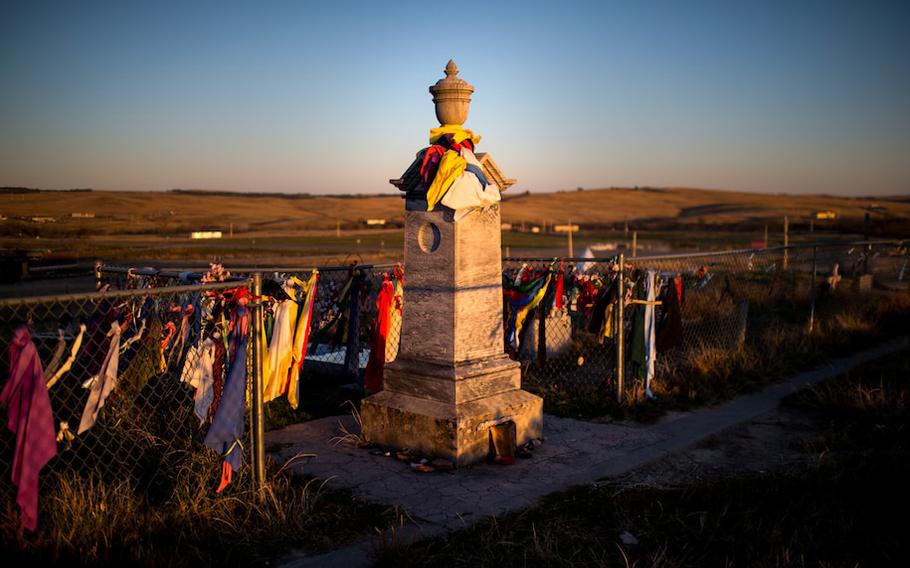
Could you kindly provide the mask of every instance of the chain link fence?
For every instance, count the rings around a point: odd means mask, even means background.
[[[129,479],[150,496],[166,499],[176,466],[193,452],[201,451],[233,354],[222,333],[236,313],[238,291],[250,292],[255,316],[250,338],[271,337],[277,289],[292,278],[307,282],[318,272],[309,337],[300,377],[304,382],[316,375],[333,377],[337,385],[360,384],[372,358],[392,362],[398,353],[402,308],[407,298],[403,271],[392,266],[354,265],[343,267],[254,269],[215,274],[221,282],[207,282],[213,274],[96,266],[99,293],[0,300],[0,346],[8,346],[18,325],[27,324],[44,367],[58,440],[58,454],[47,468],[62,475],[93,475],[106,481]],[[507,258],[503,260],[504,348],[521,363],[524,386],[556,401],[568,394],[576,401],[623,397],[623,388],[639,388],[645,374],[639,365],[641,321],[653,316],[657,340],[656,380],[671,375],[679,364],[705,348],[733,351],[761,327],[784,321],[813,330],[816,304],[835,289],[864,290],[871,286],[905,288],[908,253],[901,241],[811,245],[671,256],[549,259]],[[262,472],[262,414],[253,385],[261,385],[261,358],[268,355],[257,347],[247,360],[247,418],[253,422],[241,451]],[[205,365],[196,346],[205,338],[214,339],[212,399],[200,402],[192,370]],[[5,428],[0,435],[0,476],[8,481],[15,439]],[[112,367],[118,379],[112,389],[99,388]],[[674,317],[677,329],[667,341],[660,337]],[[655,281],[653,298],[642,285],[652,275]],[[676,308],[668,294],[677,289]],[[261,281],[263,301],[256,297]],[[13,488],[4,482],[9,498]]]
[[[631,258],[621,255],[605,258],[505,258],[503,265],[507,350],[510,333],[517,333],[511,353],[522,363],[524,385],[545,395],[571,394],[575,398],[614,396],[622,400],[623,381],[639,391],[648,374],[641,361],[647,348],[635,342],[645,336],[643,319],[650,319],[655,330],[655,377],[667,377],[678,370],[680,364],[707,349],[733,351],[741,348],[749,335],[776,324],[803,325],[809,335],[817,324],[816,303],[846,288],[852,293],[868,292],[874,284],[883,289],[906,289],[908,251],[901,240],[853,243],[837,243]],[[521,282],[548,273],[553,276],[548,285],[553,289],[562,280],[562,305],[551,295],[528,311],[520,330],[509,330],[509,308],[509,289],[519,290]],[[649,273],[653,275],[655,292],[649,299],[646,284]]]
[[[337,381],[356,383],[366,369],[370,356],[378,313],[377,298],[384,276],[396,283],[397,302],[393,304],[385,351],[387,361],[394,360],[397,353],[401,318],[401,288],[397,284],[403,279],[400,271],[396,276],[395,265],[352,264],[348,266],[253,268],[230,269],[230,278],[247,277],[260,272],[265,283],[270,280],[278,287],[291,278],[306,282],[318,271],[317,290],[313,306],[311,331],[302,372],[304,376],[334,377]],[[205,279],[205,273],[198,271],[182,271],[98,265],[95,270],[99,286],[107,285],[119,289],[128,289],[179,285]],[[271,303],[265,306],[265,324],[268,330],[273,316]]]
[[[601,297],[609,293],[610,284],[618,272],[618,257],[578,262],[574,259],[533,259],[505,258],[503,264],[504,290],[520,285],[521,280],[550,273],[551,277],[550,285],[555,290],[562,279],[563,300],[557,304],[556,298],[544,297],[537,306],[529,310],[520,329],[514,329],[515,339],[507,348],[513,356],[521,362],[523,384],[541,393],[556,395],[566,392],[595,395],[610,390],[615,380],[616,345],[614,339],[616,322],[608,317],[597,319],[593,316],[598,306],[602,314],[607,308]],[[510,310],[508,305],[503,316],[509,329]]]
[[[211,284],[6,300],[0,300],[0,344],[7,347],[19,325],[27,326],[42,365],[57,434],[57,454],[45,470],[64,476],[95,476],[104,481],[130,480],[151,498],[167,499],[174,477],[174,468],[192,452],[203,450],[203,438],[221,395],[229,362],[225,358],[225,345],[215,340],[216,352],[211,397],[205,401],[195,400],[194,370],[201,364],[199,351],[192,348],[204,336],[212,336],[233,310],[232,292],[248,287],[246,281]],[[16,439],[5,427],[0,435],[0,478],[11,496],[10,471]]]

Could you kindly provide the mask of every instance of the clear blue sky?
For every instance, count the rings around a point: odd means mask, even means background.
[[[435,123],[428,86],[440,78],[450,56],[476,89],[468,125],[484,137],[479,149],[491,152],[507,175],[520,179],[517,190],[537,191],[618,185],[674,185],[757,191],[856,194],[910,194],[910,2],[522,2],[511,4],[496,2],[244,2],[49,2],[5,1],[0,11],[0,185],[67,188],[138,189],[196,188],[324,193],[396,191],[386,180],[403,172]]]

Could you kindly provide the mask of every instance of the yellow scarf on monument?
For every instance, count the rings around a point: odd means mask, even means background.
[[[479,135],[475,135],[471,130],[465,129],[460,125],[444,125],[439,127],[430,129],[430,136],[429,140],[430,144],[434,144],[443,136],[447,134],[453,134],[454,142],[459,143],[467,139],[471,140],[475,146],[480,142],[481,138]]]

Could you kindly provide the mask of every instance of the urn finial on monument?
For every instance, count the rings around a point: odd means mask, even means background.
[[[445,68],[446,77],[437,81],[434,85],[429,87],[429,91],[433,96],[433,101],[435,105],[436,117],[441,125],[463,125],[467,119],[471,100],[471,96],[474,91],[474,87],[462,79],[458,77],[459,70],[454,61],[450,59]]]
[[[441,127],[430,129],[430,147],[422,149],[403,176],[390,182],[405,192],[406,204],[403,256],[407,279],[402,298],[402,319],[399,348],[395,360],[385,365],[382,390],[362,400],[360,410],[364,438],[374,444],[408,449],[415,454],[448,459],[460,466],[484,459],[489,454],[491,429],[506,424],[519,445],[542,435],[542,399],[521,389],[520,365],[505,354],[503,334],[500,191],[515,182],[504,177],[488,155],[473,152],[480,137],[461,126],[467,118],[474,87],[458,77],[458,68],[449,60],[445,77],[429,88]]]

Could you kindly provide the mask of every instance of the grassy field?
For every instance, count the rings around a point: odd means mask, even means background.
[[[403,202],[391,187],[388,194],[350,197],[230,194],[226,193],[122,192],[115,191],[12,193],[0,194],[0,213],[8,217],[53,216],[60,221],[40,227],[50,235],[56,230],[92,234],[175,234],[210,228],[228,231],[232,222],[235,232],[255,236],[282,231],[333,230],[339,222],[346,228],[360,226],[368,218],[385,218],[387,222],[402,224],[404,217]],[[883,214],[896,220],[910,218],[910,203],[896,200],[809,195],[764,194],[682,188],[618,188],[552,193],[506,193],[502,220],[513,224],[576,223],[619,226],[625,221],[644,223],[655,220],[673,220],[688,226],[734,224],[752,221],[779,220],[786,214],[795,222],[805,220],[815,210],[832,210],[841,218],[862,218],[865,207],[880,206]],[[71,213],[94,213],[95,219],[70,218]]]
[[[692,566],[891,566],[904,564],[908,550],[903,517],[910,500],[906,477],[910,472],[910,447],[906,433],[910,425],[910,351],[905,351],[794,395],[786,404],[816,413],[823,430],[817,446],[804,448],[816,458],[808,468],[762,475],[720,478],[676,488],[627,487],[608,481],[551,495],[532,508],[486,520],[450,536],[384,548],[380,553],[379,566],[587,566],[598,565],[675,567]],[[619,536],[625,532],[635,537],[636,543],[623,542]]]
[[[0,193],[0,248],[74,253],[84,260],[113,260],[128,259],[200,264],[218,258],[228,262],[261,261],[267,263],[331,263],[357,258],[366,261],[398,260],[401,254],[404,205],[393,189],[387,195],[337,196],[234,194],[223,192],[127,192],[107,191]],[[910,205],[907,201],[808,195],[779,195],[678,188],[620,188],[551,193],[506,193],[502,219],[516,228],[542,226],[542,234],[503,231],[503,244],[510,254],[566,254],[566,236],[545,233],[553,224],[582,223],[583,230],[574,239],[578,255],[591,243],[628,244],[632,236],[624,231],[626,223],[639,232],[642,251],[717,249],[730,246],[743,247],[763,238],[764,225],[769,224],[772,244],[780,242],[782,216],[789,215],[796,242],[809,230],[808,217],[816,210],[832,210],[840,217],[837,221],[819,221],[814,228],[824,234],[861,231],[865,207],[881,207],[873,217],[872,234],[887,235],[910,232]],[[192,241],[188,235],[195,230],[222,230],[225,238],[218,241]],[[386,229],[366,229],[367,218],[386,219]],[[53,222],[33,222],[34,217],[52,217]],[[71,217],[75,213],[93,213],[94,218]]]

